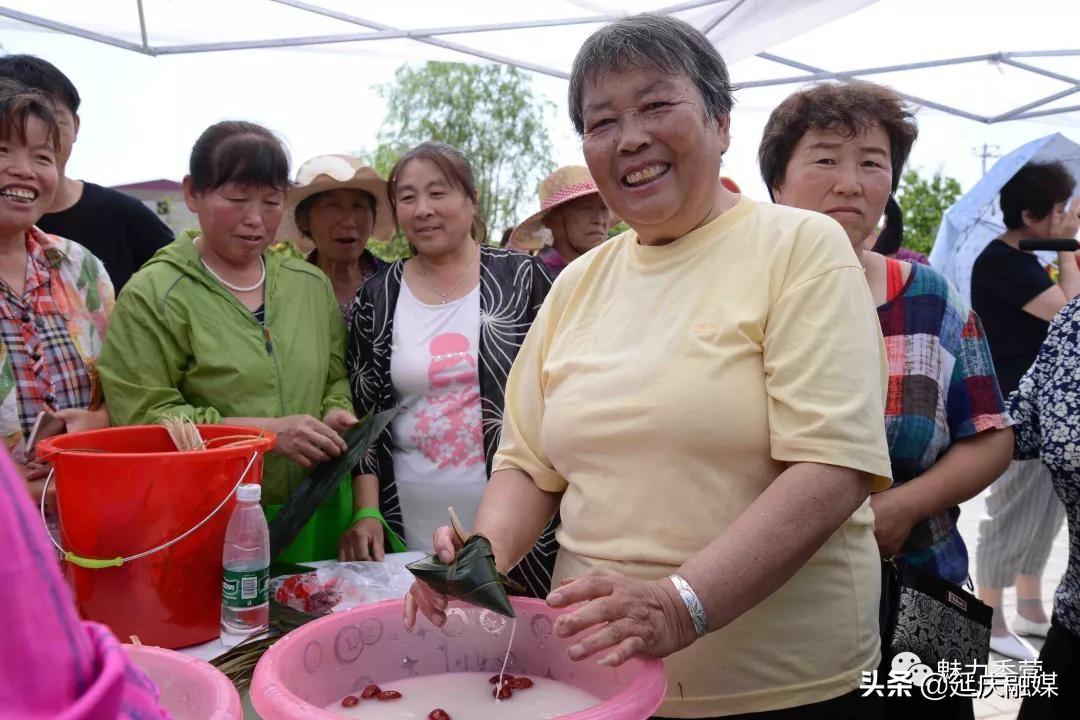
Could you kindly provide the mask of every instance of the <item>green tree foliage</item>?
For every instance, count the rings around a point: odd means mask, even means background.
[[[552,147],[546,122],[554,112],[554,104],[534,95],[529,76],[515,68],[498,65],[470,65],[432,61],[420,66],[404,65],[397,70],[393,81],[377,88],[387,103],[387,114],[380,129],[376,149],[362,154],[385,178],[400,155],[422,142],[435,139],[458,147],[472,164],[477,186],[481,216],[489,230],[488,242],[497,242],[503,229],[515,224],[527,203],[534,204],[539,181],[554,168]],[[387,259],[408,254],[408,244],[398,232],[389,244],[372,243],[372,251]]]
[[[897,200],[903,212],[904,226],[903,246],[924,254],[929,254],[945,211],[962,195],[962,189],[958,181],[937,171],[929,179],[922,176],[915,170],[909,170],[902,176],[897,195]]]

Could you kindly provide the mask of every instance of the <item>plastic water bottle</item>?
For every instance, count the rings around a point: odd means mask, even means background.
[[[241,484],[237,490],[237,502],[227,525],[223,555],[223,571],[220,637],[225,647],[233,647],[251,635],[267,630],[269,622],[268,593],[270,554],[268,525],[260,505],[261,487],[256,484]]]

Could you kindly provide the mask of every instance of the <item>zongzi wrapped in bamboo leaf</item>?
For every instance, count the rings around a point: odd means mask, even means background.
[[[452,563],[444,564],[436,554],[407,565],[408,570],[419,580],[444,594],[512,618],[516,617],[507,595],[506,586],[514,587],[514,583],[497,571],[490,542],[484,535],[470,535],[465,540],[463,546]]]

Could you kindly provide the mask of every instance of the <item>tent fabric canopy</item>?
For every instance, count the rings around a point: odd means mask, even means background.
[[[11,0],[0,5],[0,27],[36,28],[65,33],[151,56],[284,48],[352,55],[385,55],[413,59],[498,62],[565,79],[575,53],[587,36],[601,25],[630,13],[650,12],[677,16],[702,30],[740,72],[734,74],[744,93],[823,79],[863,77],[890,84],[916,105],[987,124],[1057,116],[1080,122],[1080,48],[1076,47],[1074,23],[1054,23],[1052,14],[1039,12],[1039,0],[1005,24],[993,10],[963,19],[963,33],[955,26],[948,6],[934,5],[917,37],[894,37],[887,32],[868,39],[845,33],[845,23],[852,14],[875,13],[875,24],[886,29],[925,10],[906,0],[620,0],[550,0],[544,3],[487,0],[453,3],[430,0],[404,0],[398,3],[361,3],[345,0],[97,0]],[[862,60],[847,67],[827,67],[814,61],[815,47],[851,46],[850,57]],[[1038,21],[1037,48],[1003,49],[1025,35],[1020,26],[1030,18]],[[929,98],[920,91],[920,81],[930,72],[950,90]]]

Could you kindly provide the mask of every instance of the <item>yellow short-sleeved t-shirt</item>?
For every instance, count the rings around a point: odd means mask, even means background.
[[[712,222],[665,246],[641,246],[631,230],[572,262],[559,277],[531,329],[509,377],[502,439],[494,469],[521,468],[544,490],[563,493],[557,579],[597,571],[648,579],[664,578],[722,533],[791,462],[817,462],[853,468],[875,475],[875,491],[888,487],[890,470],[883,416],[887,369],[875,308],[862,270],[840,226],[825,216],[744,199]],[[666,660],[670,691],[658,714],[670,717],[698,717],[764,711],[828,700],[858,687],[861,672],[878,663],[879,555],[873,538],[873,516],[866,502],[784,586],[732,623]]]

